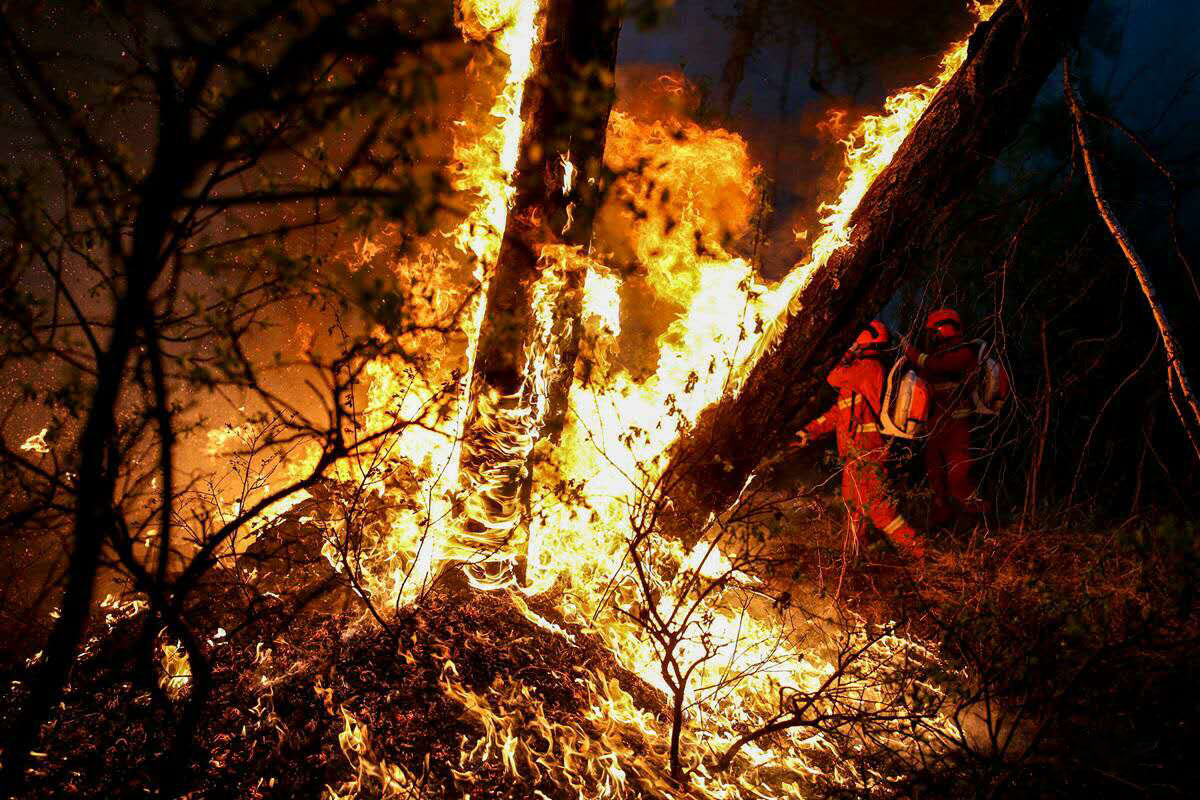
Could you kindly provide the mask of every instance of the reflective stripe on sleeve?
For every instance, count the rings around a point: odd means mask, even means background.
[[[897,515],[882,531],[886,534],[891,534],[895,532],[899,529],[908,525],[905,520],[901,515]]]
[[[856,427],[858,433],[879,432],[879,426],[875,423],[864,423]]]

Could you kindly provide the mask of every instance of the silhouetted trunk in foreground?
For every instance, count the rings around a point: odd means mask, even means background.
[[[802,293],[800,312],[790,316],[771,349],[755,364],[740,392],[705,410],[693,431],[675,449],[665,487],[678,515],[673,523],[682,536],[710,513],[728,508],[762,459],[776,449],[854,337],[896,291],[910,264],[960,199],[967,195],[1017,132],[1054,65],[1076,36],[1091,0],[1007,0],[987,23],[981,24],[972,37],[966,62],[934,99],[885,170],[876,179],[853,214],[851,240],[828,261]]]

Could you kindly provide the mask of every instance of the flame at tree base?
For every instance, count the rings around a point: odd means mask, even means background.
[[[560,289],[550,277],[534,294],[534,317],[543,330],[531,337],[524,358],[526,384],[512,397],[468,396],[490,271],[498,253],[520,132],[521,87],[531,72],[537,39],[536,2],[464,4],[467,19],[494,38],[512,63],[491,115],[495,127],[463,138],[464,188],[478,193],[479,206],[448,239],[476,263],[476,297],[465,327],[467,344],[455,408],[432,438],[422,429],[400,436],[398,457],[422,476],[419,506],[393,514],[388,532],[360,564],[370,579],[364,590],[383,607],[402,607],[421,597],[445,566],[467,561],[475,587],[515,589],[512,565],[524,561],[526,584],[517,596],[552,598],[560,623],[529,611],[528,618],[546,631],[572,626],[602,642],[619,664],[667,697],[678,691],[687,696],[680,754],[694,789],[710,797],[743,797],[743,778],[706,773],[715,755],[778,715],[780,697],[813,693],[838,677],[839,665],[800,641],[813,626],[753,610],[755,603],[735,581],[699,591],[705,572],[726,557],[718,551],[692,550],[654,534],[639,540],[646,572],[635,577],[629,551],[638,512],[653,502],[669,448],[709,405],[736,389],[754,362],[772,343],[812,277],[849,238],[852,212],[939,89],[966,59],[966,41],[951,47],[934,82],[890,97],[885,114],[864,119],[846,142],[846,168],[837,200],[822,207],[825,217],[808,259],[774,287],[759,283],[751,265],[725,251],[752,219],[755,168],[740,137],[685,121],[642,120],[614,112],[605,160],[624,175],[612,192],[620,201],[601,211],[596,235],[646,270],[640,290],[608,268],[566,252],[553,255],[565,268],[585,271],[582,325],[588,354],[570,391],[571,412],[558,443],[539,459],[529,460],[546,411],[546,366],[555,362],[550,325]],[[448,652],[439,685],[485,729],[484,739],[464,743],[459,762],[477,765],[496,757],[513,776],[536,765],[553,775],[569,775],[574,760],[617,798],[628,791],[617,772],[636,771],[636,751],[595,751],[588,736],[549,720],[517,676],[480,691],[464,689]],[[826,736],[798,727],[741,748],[739,776],[770,769],[804,776],[815,771],[814,754],[830,755]],[[641,746],[661,755],[662,723],[650,725],[630,696],[614,692],[605,675],[594,671],[571,678],[645,738]],[[861,664],[879,674],[894,660],[933,658],[919,643],[861,630],[841,630],[842,645],[862,637]],[[673,310],[674,317],[652,344],[656,368],[647,373],[627,368],[638,335],[621,329],[629,320],[640,323],[638,301]],[[637,616],[651,602],[665,619],[687,607],[696,613],[668,643],[649,634]],[[384,364],[373,372],[372,394],[381,407],[397,396],[398,376]],[[846,687],[867,710],[884,701],[885,687],[849,675]],[[571,755],[520,739],[516,731],[532,727],[542,739],[561,740]],[[784,781],[755,797],[801,796],[796,785]],[[690,665],[680,686],[662,666],[670,658]],[[920,722],[933,739],[947,723],[931,714]],[[481,421],[463,441],[471,408]],[[654,791],[670,796],[676,790],[666,781]],[[399,273],[429,265],[399,264]],[[529,481],[527,500],[516,488]],[[979,8],[984,19],[996,5]]]

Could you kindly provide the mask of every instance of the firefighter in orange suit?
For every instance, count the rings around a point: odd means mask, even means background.
[[[983,513],[987,510],[986,504],[978,498],[970,467],[971,414],[970,391],[967,382],[979,367],[979,356],[972,345],[964,341],[961,319],[955,309],[943,308],[930,313],[926,323],[930,352],[922,352],[906,342],[904,355],[916,365],[919,375],[930,384],[934,402],[931,430],[926,443],[925,457],[928,480],[933,493],[930,525],[944,525],[952,521],[960,512]]]
[[[842,494],[848,509],[850,529],[856,543],[860,541],[865,516],[909,557],[922,558],[924,554],[923,540],[899,512],[887,489],[885,470],[887,442],[879,429],[879,413],[886,377],[881,351],[889,342],[889,331],[883,323],[876,319],[861,333],[840,364],[828,376],[828,382],[840,391],[834,406],[811,422],[798,434],[791,446],[804,447],[811,440],[835,431],[839,455],[843,462]]]

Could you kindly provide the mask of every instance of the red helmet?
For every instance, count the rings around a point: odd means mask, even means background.
[[[878,320],[874,320],[859,334],[854,343],[854,350],[865,351],[878,349],[888,344],[890,337],[890,332],[884,323]]]
[[[961,336],[963,330],[960,316],[954,309],[944,308],[932,312],[929,316],[926,323],[926,330],[943,339]]]

